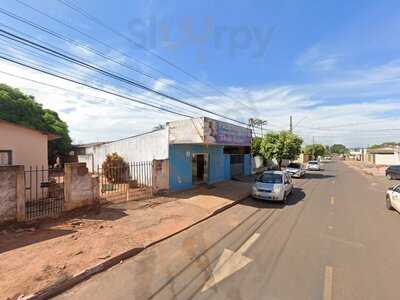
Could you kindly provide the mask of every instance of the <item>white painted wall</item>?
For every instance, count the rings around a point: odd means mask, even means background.
[[[162,160],[163,159],[168,159],[168,129],[164,129],[148,133],[100,145],[87,148],[85,157],[78,157],[78,161],[87,162],[88,155],[93,154],[93,163],[94,167],[101,166],[105,159],[107,154],[110,154],[114,152],[123,157],[126,162],[132,162],[151,161],[154,159]],[[90,168],[89,164],[87,168]]]
[[[378,165],[393,165],[398,163],[398,160],[396,155],[392,154],[375,154],[375,164]]]
[[[195,118],[193,119],[189,119],[174,121],[167,123],[167,128],[169,128],[169,142],[172,144],[185,144],[200,143],[204,143],[204,118]]]

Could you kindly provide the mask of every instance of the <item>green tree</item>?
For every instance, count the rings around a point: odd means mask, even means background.
[[[261,150],[262,138],[260,137],[254,137],[252,140],[251,146],[252,152],[254,156],[261,155]]]
[[[323,156],[325,154],[326,150],[325,146],[321,144],[315,144],[313,145],[307,145],[305,148],[304,153],[308,155],[312,155],[314,159],[319,156]]]
[[[281,168],[282,160],[286,159],[289,160],[293,160],[297,158],[301,152],[301,147],[303,140],[298,136],[288,131],[282,131],[277,133],[272,133],[266,134],[263,138],[261,143],[260,152],[265,159],[276,159],[278,163],[279,168]]]
[[[0,119],[20,124],[30,128],[49,132],[60,136],[59,139],[49,142],[48,155],[49,153],[49,163],[54,163],[57,155],[67,155],[71,148],[71,139],[69,136],[68,127],[66,123],[60,119],[57,113],[48,109],[43,109],[42,105],[36,102],[33,96],[26,95],[19,90],[11,87],[5,84],[0,84]]]
[[[336,154],[344,154],[348,152],[348,150],[344,145],[340,144],[335,144],[330,147],[330,149],[331,153]]]

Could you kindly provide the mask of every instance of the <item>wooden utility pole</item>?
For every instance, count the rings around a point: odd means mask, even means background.
[[[292,133],[293,132],[293,128],[292,115],[290,115],[290,132]]]

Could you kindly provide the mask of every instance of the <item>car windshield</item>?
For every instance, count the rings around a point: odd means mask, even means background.
[[[314,161],[310,161],[309,164],[311,165],[315,165],[319,163],[315,161]]]
[[[296,163],[290,163],[288,166],[288,168],[294,168],[299,169],[300,168],[300,164]]]
[[[266,183],[271,183],[276,184],[281,183],[283,182],[281,174],[273,173],[264,173],[258,180],[259,182]]]

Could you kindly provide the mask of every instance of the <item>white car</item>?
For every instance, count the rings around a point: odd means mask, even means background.
[[[304,176],[306,171],[301,163],[291,163],[287,166],[286,170],[291,176],[292,177],[299,177],[299,178]]]
[[[307,170],[318,171],[320,171],[321,167],[320,169],[320,165],[318,161],[309,161],[307,164]]]
[[[252,195],[254,198],[266,200],[287,202],[288,195],[292,192],[293,188],[293,184],[292,180],[290,176],[287,172],[281,171],[266,171],[257,178],[255,183],[252,188]]]
[[[400,185],[397,185],[393,187],[390,187],[386,193],[386,205],[388,209],[396,209],[399,213],[400,211]]]

